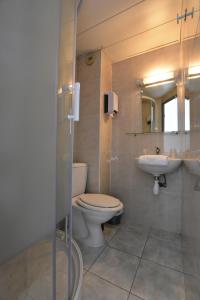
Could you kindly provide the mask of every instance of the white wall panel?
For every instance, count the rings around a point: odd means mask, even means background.
[[[93,26],[106,20],[107,19],[112,17],[119,13],[144,1],[145,0],[108,0],[100,0],[102,1],[96,0],[84,0],[81,7],[80,14],[78,18],[78,33],[82,32]]]
[[[148,51],[161,47],[168,46],[166,45],[177,43],[179,40],[179,26],[175,26],[177,21],[173,21],[164,25],[143,33],[142,35],[134,37],[130,39],[125,40],[124,42],[118,43],[112,46],[105,49],[105,51],[109,57],[112,57],[112,61],[115,62],[137,55],[141,54]],[[171,34],[167,35],[168,32],[171,32]]]
[[[164,24],[169,23],[176,20],[177,13],[181,14],[181,0],[169,0],[165,1],[155,0],[146,0],[137,5],[134,6],[129,9],[118,14],[113,17],[104,20],[101,14],[104,10],[106,8],[110,9],[109,5],[101,2],[101,6],[97,9],[92,8],[91,3],[90,4],[86,1],[81,10],[81,17],[79,19],[79,27],[83,26],[84,22],[88,23],[83,27],[89,29],[78,33],[77,43],[78,54],[86,53],[97,49],[106,48],[117,43],[121,44],[121,48],[124,47],[124,40],[131,38],[136,37],[139,44],[143,44],[144,33],[157,27],[161,26],[161,32]],[[167,31],[163,33],[162,39],[166,38],[166,43],[168,43],[169,39],[174,40],[174,32],[180,34],[180,26],[175,21],[171,27]],[[155,47],[159,47],[163,45],[163,42],[155,35],[150,36]],[[97,21],[99,17],[102,22],[98,22],[91,24],[90,21],[95,16]],[[118,8],[116,1],[113,5],[113,10]],[[126,51],[122,60],[127,57]],[[90,10],[90,16],[87,14]],[[136,48],[134,52],[138,52]],[[82,20],[84,16],[85,21]],[[112,56],[109,57],[113,60]],[[110,16],[112,15],[110,10]]]

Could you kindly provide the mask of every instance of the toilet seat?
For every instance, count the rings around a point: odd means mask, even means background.
[[[117,198],[110,196],[102,194],[83,194],[78,197],[77,202],[80,206],[91,210],[99,211],[103,211],[114,210],[121,209],[121,203]]]

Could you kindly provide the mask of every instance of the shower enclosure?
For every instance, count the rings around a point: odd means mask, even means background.
[[[200,279],[200,219],[199,215],[200,205],[200,129],[200,55],[199,57],[200,49],[200,39],[199,35],[200,29],[200,14],[198,10],[197,17],[197,23],[195,29],[195,36],[190,42],[190,51],[186,52],[185,46],[182,51],[189,54],[186,58],[188,62],[188,75],[185,81],[185,98],[189,99],[190,111],[190,127],[184,127],[188,132],[187,150],[185,154],[185,157],[182,176],[183,183],[182,184],[182,199],[183,203],[182,210],[182,223],[184,263],[185,281],[186,300],[196,300],[200,298],[200,289],[199,285]],[[190,167],[191,163],[194,168]]]
[[[80,254],[75,244],[71,240],[71,178],[73,123],[66,116],[70,115],[73,97],[77,0],[45,0],[41,1],[21,0],[1,0],[0,5],[0,95],[1,110],[0,127],[1,146],[0,187],[0,300],[12,300],[25,299],[29,300],[70,299],[77,297],[73,284],[76,280],[74,272],[76,268],[81,273],[76,260]],[[56,230],[66,218],[66,234],[61,231]],[[68,87],[65,92],[61,91],[63,86]]]

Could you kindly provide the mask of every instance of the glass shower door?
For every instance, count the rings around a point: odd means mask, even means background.
[[[71,236],[70,232],[71,206],[71,172],[73,123],[65,117],[70,113],[72,96],[70,92],[59,99],[58,91],[63,85],[73,87],[76,9],[75,0],[22,0],[18,1],[4,0],[0,2],[0,131],[1,146],[0,155],[0,296],[0,300],[39,300],[62,299],[70,299],[70,289],[67,291],[67,281],[71,285],[70,274]],[[56,228],[66,216],[68,220],[67,244],[55,238]]]
[[[75,84],[74,80],[75,76],[75,66],[76,26],[76,18],[77,8],[76,10],[77,1],[73,0],[61,0],[60,28],[59,60],[58,75],[58,85],[57,108],[57,178],[56,201],[56,218],[57,228],[56,251],[56,290],[58,299],[71,299],[72,297],[73,284],[72,259],[72,238],[71,221],[72,207],[71,203],[72,177],[72,164],[73,158],[72,154],[73,136],[73,127],[72,108],[74,100],[75,90]]]
[[[185,105],[185,129],[187,133],[185,138],[187,146],[185,153],[185,166],[182,176],[183,181],[182,190],[182,199],[183,203],[182,214],[183,212],[182,221],[183,246],[184,248],[183,263],[185,275],[185,286],[186,300],[195,299],[200,299],[200,293],[199,283],[200,277],[200,236],[199,232],[200,224],[199,212],[200,208],[199,204],[200,194],[200,175],[199,171],[200,149],[200,1],[185,1],[185,7],[187,7],[190,12],[194,6],[194,16],[185,23],[184,31],[185,35],[184,48],[183,48],[186,59],[185,88],[185,98],[187,102],[188,108]],[[189,34],[191,38],[186,40]],[[186,114],[188,110],[188,116]]]

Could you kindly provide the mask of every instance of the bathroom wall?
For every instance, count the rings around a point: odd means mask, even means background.
[[[105,92],[112,90],[112,66],[111,62],[104,52],[102,50],[101,55],[101,61],[100,96],[100,193],[109,193],[110,187],[110,163],[112,140],[112,118],[104,114],[104,96]]]
[[[103,51],[98,51],[89,55],[78,57],[77,62],[77,81],[79,81],[81,85],[80,104],[80,121],[75,125],[74,152],[74,161],[85,162],[88,164],[88,169],[87,192],[98,192],[107,193],[109,190],[109,179],[110,175],[109,160],[111,151],[112,121],[109,117],[104,115],[104,93],[112,89],[112,66],[110,61]],[[87,63],[89,57],[92,57],[93,63]]]
[[[197,176],[190,173],[188,169],[184,167],[183,170],[183,184],[182,199],[183,203],[182,216],[182,230],[183,238],[184,260],[184,269],[185,273],[190,275],[185,275],[185,280],[186,300],[196,300],[200,299],[200,288],[199,284],[200,280],[200,213],[200,177]],[[199,78],[186,81],[186,90],[191,100],[191,115],[192,119],[190,137],[190,145],[189,152],[185,153],[187,158],[197,159],[197,164],[200,157],[200,78]],[[193,48],[190,57],[190,65],[196,65],[200,65],[200,39],[196,38],[193,42]]]
[[[87,191],[92,192],[109,192],[123,201],[125,208],[124,221],[141,224],[175,232],[181,232],[182,212],[182,168],[171,174],[167,174],[167,188],[161,188],[160,193],[157,197],[152,193],[153,183],[153,177],[141,171],[137,168],[135,159],[145,151],[149,153],[155,153],[155,146],[160,147],[162,153],[169,153],[171,149],[175,149],[180,156],[190,149],[190,134],[181,133],[177,134],[155,133],[134,135],[133,132],[141,132],[141,102],[139,90],[137,84],[137,80],[146,77],[152,69],[158,68],[166,71],[177,70],[181,67],[188,66],[189,54],[192,43],[184,42],[183,61],[180,61],[180,45],[174,45],[162,48],[112,65],[104,52],[98,51],[93,54],[95,58],[93,64],[86,64],[87,56],[78,57],[77,70],[77,78],[81,83],[81,99],[80,122],[76,125],[75,134],[74,161],[87,161],[89,168]],[[103,93],[111,89],[119,95],[119,114],[111,120],[103,114]]]
[[[49,300],[53,298],[53,264],[54,237],[56,225],[55,214],[59,208],[55,210],[56,190],[56,129],[57,114],[56,103],[58,72],[59,74],[59,88],[65,83],[71,83],[72,75],[73,34],[75,14],[75,0],[41,0],[31,1],[23,0],[17,1],[8,0],[0,2],[0,34],[1,38],[0,65],[1,116],[0,120],[1,152],[0,212],[1,210],[0,229],[1,248],[0,253],[0,300],[33,299]],[[71,149],[64,140],[63,144],[68,155]],[[66,164],[66,156],[62,155],[61,164]],[[62,261],[62,270],[67,270],[67,264]],[[66,138],[66,121],[64,121],[64,133]],[[58,278],[56,282],[61,290],[60,282]],[[60,39],[60,51],[58,54],[58,43]],[[66,191],[66,182],[62,177],[61,182],[65,184]],[[62,214],[66,215],[66,210],[62,208]],[[67,281],[67,271],[63,277]],[[42,281],[44,274],[47,279]],[[62,34],[59,39],[59,29]],[[32,295],[26,292],[28,288]],[[66,201],[66,197],[62,197],[62,200]],[[58,67],[58,55],[60,59]],[[48,236],[48,241],[44,240]]]
[[[54,233],[55,225],[56,157],[56,115],[57,71],[59,16],[59,0],[31,1],[22,0],[18,1],[7,0],[9,1],[0,1],[0,34],[1,38],[0,67],[1,116],[0,121],[1,150],[0,187],[0,209],[1,213],[0,224],[0,237],[1,241],[0,262],[4,261],[45,236]]]
[[[183,203],[182,214],[182,230],[183,238],[184,260],[184,272],[190,275],[185,275],[185,280],[186,300],[196,300],[200,299],[200,288],[199,284],[200,280],[200,212],[200,177],[197,176],[190,173],[187,168],[183,167],[183,185],[182,198]],[[191,146],[190,151],[187,155],[193,158],[200,159],[200,132],[196,131],[197,132],[190,133]]]
[[[195,300],[200,299],[200,289],[199,285],[200,277],[200,213],[200,191],[195,188],[198,178],[194,175],[190,174],[184,166],[183,175],[183,229],[183,238],[184,260],[184,269],[185,273],[190,275],[185,276],[185,288],[186,292],[187,300]],[[200,133],[198,133],[198,138],[200,141]],[[200,147],[197,149],[200,150]]]
[[[75,130],[74,157],[74,161],[83,162],[88,163],[89,168],[87,184],[87,190],[91,192],[98,192],[99,190],[100,173],[99,170],[99,134],[100,112],[100,80],[101,58],[101,52],[97,52],[93,54],[94,58],[94,63],[88,66],[86,63],[87,56],[82,56],[77,59],[77,81],[79,81],[81,85],[80,98],[80,120],[75,126]]]
[[[135,57],[126,60],[113,65],[113,90],[119,95],[119,113],[113,121],[112,132],[112,156],[119,159],[111,161],[111,193],[121,199],[125,206],[125,215],[124,220],[127,222],[137,223],[170,231],[181,232],[181,215],[182,201],[181,197],[182,187],[182,172],[180,167],[176,172],[167,175],[167,188],[161,188],[159,196],[154,196],[152,192],[153,184],[153,177],[139,170],[136,165],[136,158],[143,153],[144,149],[149,153],[155,153],[155,146],[160,147],[162,153],[169,153],[170,149],[175,149],[181,155],[189,146],[189,135],[183,134],[165,134],[161,133],[141,134],[136,135],[127,133],[136,132],[141,132],[141,110],[139,90],[137,86],[137,80],[145,77],[153,69],[163,69],[167,71],[176,70],[180,68],[179,51],[179,45],[173,45]]]

